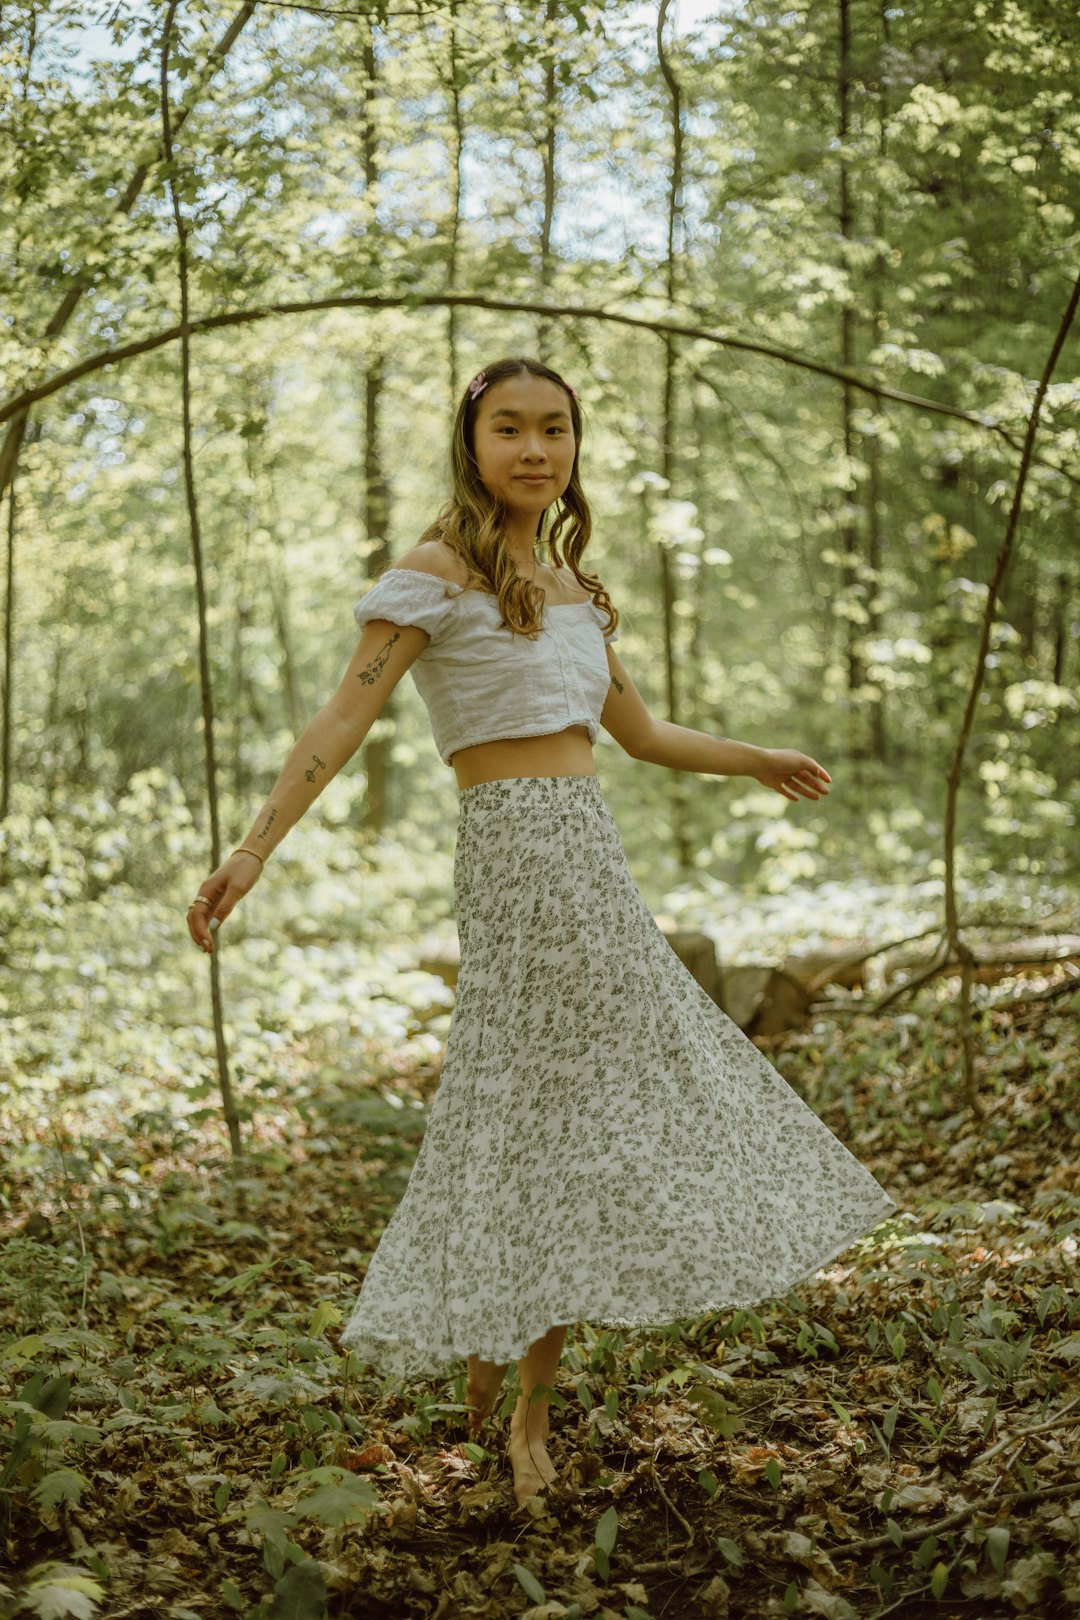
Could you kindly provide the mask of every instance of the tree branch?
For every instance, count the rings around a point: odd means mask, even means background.
[[[281,316],[341,308],[406,309],[465,307],[606,322],[662,335],[666,333],[705,341],[721,347],[760,355],[848,385],[875,398],[885,399],[991,431],[1015,449],[1022,446],[1012,433],[987,416],[870,381],[833,366],[766,343],[676,321],[638,316],[600,307],[560,305],[521,299],[499,299],[472,293],[406,294],[347,294],[285,302],[207,316],[189,323],[193,335]],[[59,392],[82,377],[178,341],[182,328],[171,326],[146,337],[100,351],[26,389],[0,405],[0,422],[10,419],[37,402]],[[1080,477],[1051,462],[1042,463],[1070,481],[1080,484]]]
[[[980,1511],[999,1508],[998,1496],[989,1496],[971,1502],[942,1519],[927,1525],[918,1526],[901,1532],[902,1542],[924,1539],[960,1525]],[[888,1533],[858,1541],[824,1547],[816,1549],[833,1559],[851,1557],[854,1553],[898,1545]],[[1002,1496],[1012,1496],[1014,1505],[1080,1493],[1080,1481],[1073,1481],[1066,1484],[1027,1491],[1004,1490]]]
[[[970,1013],[971,978],[976,959],[971,949],[960,936],[955,889],[955,836],[957,803],[964,757],[984,676],[999,592],[1017,534],[1023,498],[1045,395],[1080,304],[1080,278],[1078,274],[1040,377],[1029,415],[1010,513],[992,579],[988,587],[979,642],[970,688],[948,777],[944,829],[944,886],[945,920],[949,953],[959,959],[962,969],[959,1015],[963,1044],[963,1074],[966,1105],[978,1116],[979,1108],[974,1075],[974,1037]]]

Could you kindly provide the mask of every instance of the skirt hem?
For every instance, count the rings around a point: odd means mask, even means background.
[[[857,1242],[876,1231],[882,1223],[904,1212],[891,1198],[885,1212],[873,1218],[807,1268],[800,1268],[792,1277],[766,1293],[760,1292],[738,1298],[727,1297],[663,1309],[663,1314],[636,1312],[617,1313],[583,1303],[564,1309],[549,1308],[526,1333],[496,1348],[434,1350],[425,1354],[411,1341],[370,1332],[348,1339],[346,1330],[340,1340],[343,1351],[351,1352],[380,1376],[389,1378],[424,1379],[447,1375],[471,1355],[495,1364],[518,1362],[527,1354],[529,1347],[555,1325],[580,1323],[623,1329],[655,1328],[691,1320],[700,1316],[750,1308],[785,1296],[789,1291],[815,1279],[822,1269]]]

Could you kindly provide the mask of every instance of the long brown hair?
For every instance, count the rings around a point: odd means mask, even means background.
[[[541,630],[544,594],[539,586],[518,576],[513,561],[503,543],[504,504],[486,488],[480,477],[474,451],[475,422],[480,403],[467,386],[458,404],[450,445],[451,494],[421,538],[421,542],[439,538],[461,558],[469,574],[466,587],[497,596],[503,625],[534,640]],[[581,484],[579,467],[582,415],[577,397],[559,373],[533,358],[505,357],[482,368],[487,387],[512,376],[530,375],[551,380],[567,391],[576,452],[570,479],[553,519],[551,506],[540,515],[536,538],[546,547],[553,569],[566,563],[581,586],[609,616],[608,630],[616,628],[619,616],[598,576],[584,572],[580,563],[591,534],[591,513]]]

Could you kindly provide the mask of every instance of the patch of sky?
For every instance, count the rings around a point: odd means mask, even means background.
[[[610,262],[662,257],[666,247],[666,216],[658,201],[666,192],[667,109],[659,103],[648,113],[634,94],[637,73],[656,68],[656,4],[632,4],[604,20],[608,37],[633,71],[626,87],[605,93],[597,103],[578,107],[574,115],[596,155],[590,158],[584,142],[561,164],[554,247],[564,255]],[[488,241],[500,238],[511,213],[515,228],[527,232],[538,224],[543,195],[539,154],[471,130],[464,150],[462,214]],[[140,24],[119,33],[100,21],[55,24],[56,65],[76,89],[90,93],[100,64],[127,62],[146,50],[147,41]],[[730,54],[723,42],[742,8],[731,0],[675,0],[668,13],[665,38],[672,51],[694,59]],[[255,30],[230,53],[230,76],[259,84],[266,67]],[[354,221],[334,209],[322,210],[307,223],[304,235],[330,244],[354,228]],[[691,239],[706,231],[706,193],[689,176],[684,186],[684,228]],[[346,19],[327,19],[325,25],[302,13],[294,18],[271,18],[265,24],[276,48],[284,41],[284,30],[310,27],[353,27]],[[717,103],[703,99],[685,108],[686,130],[692,140],[709,134]],[[296,121],[286,108],[262,108],[268,129],[283,136]],[[654,162],[644,173],[640,147],[643,116],[655,123]],[[521,195],[534,168],[535,208],[521,204]],[[142,64],[141,77],[157,79],[156,53]],[[413,98],[434,116],[437,98]],[[618,136],[632,127],[633,139],[623,152]],[[185,30],[186,48],[196,46],[196,35]]]

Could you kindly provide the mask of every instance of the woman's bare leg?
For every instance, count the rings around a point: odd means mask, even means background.
[[[495,1403],[509,1364],[499,1364],[485,1361],[473,1354],[467,1357],[468,1375],[466,1402],[475,1409],[469,1414],[469,1427],[473,1438],[477,1438],[481,1432],[484,1420],[490,1413]]]
[[[515,1475],[515,1494],[520,1505],[529,1495],[539,1492],[558,1477],[545,1446],[549,1431],[548,1395],[539,1392],[532,1401],[533,1391],[541,1387],[554,1390],[568,1325],[554,1326],[541,1338],[534,1342],[518,1364],[518,1375],[521,1392],[511,1418],[511,1434],[508,1448]]]

